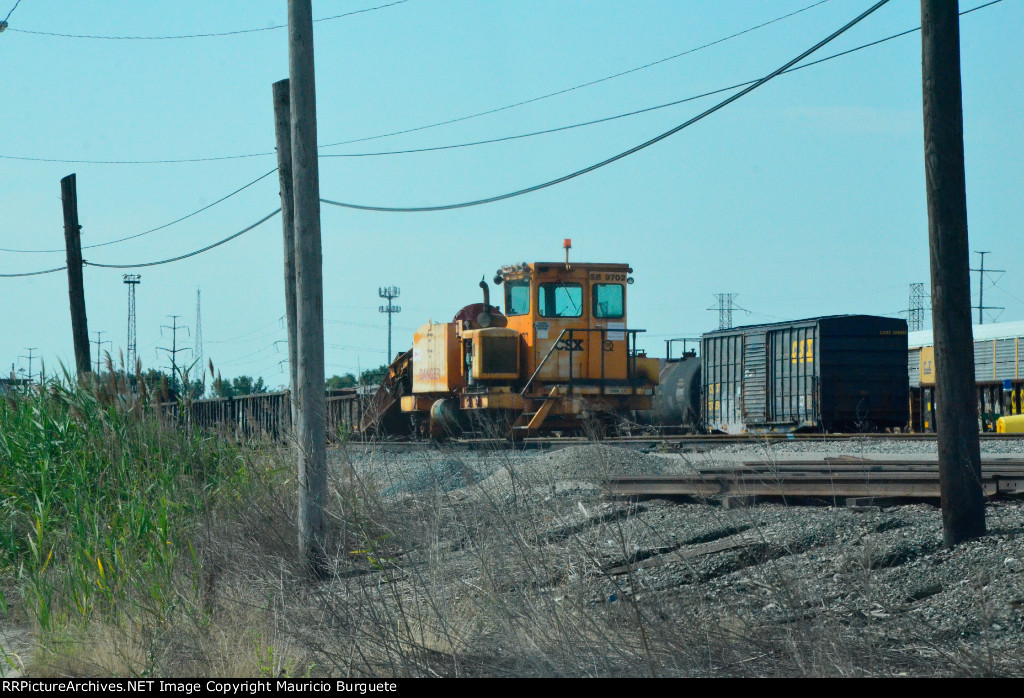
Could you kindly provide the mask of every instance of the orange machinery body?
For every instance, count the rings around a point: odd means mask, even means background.
[[[453,323],[426,323],[415,332],[411,365],[411,393],[401,398],[401,410],[410,414],[431,415],[431,425],[458,411],[465,413],[502,412],[520,433],[579,427],[582,415],[650,409],[659,363],[636,349],[637,332],[627,325],[626,292],[632,270],[627,264],[570,264],[559,262],[524,264],[502,267],[494,278],[501,293],[501,311],[465,319],[465,309]]]

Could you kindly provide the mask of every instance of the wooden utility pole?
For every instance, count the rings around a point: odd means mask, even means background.
[[[288,344],[288,358],[290,377],[290,393],[291,421],[293,430],[297,428],[298,420],[297,383],[296,297],[295,236],[294,231],[292,165],[289,80],[285,79],[273,84],[273,97],[277,154],[283,230],[284,270],[284,282]]]
[[[62,201],[71,317],[77,373],[80,380],[91,371],[90,343],[88,336],[86,308],[85,303],[80,236],[81,227],[78,219],[76,175],[71,174],[61,179]]]
[[[298,527],[301,547],[311,575],[322,576],[327,570],[324,543],[326,524],[323,509],[326,496],[326,412],[324,358],[322,266],[312,14],[311,0],[288,0],[290,90],[296,277],[297,376],[298,428],[297,432],[299,501]]]
[[[949,0],[921,0],[924,134],[929,233],[933,327],[936,371],[936,415],[940,484],[945,545],[950,546],[985,534],[985,519],[981,472],[971,319],[969,256],[964,159],[958,4]]]

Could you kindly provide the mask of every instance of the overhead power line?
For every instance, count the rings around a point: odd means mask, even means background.
[[[350,321],[330,320],[325,320],[325,323],[365,328],[382,329],[386,329],[387,325],[380,324],[362,323]],[[406,331],[413,331],[417,328],[394,325],[394,329]]]
[[[1024,304],[1024,300],[1016,296],[1004,288],[999,286],[997,281],[992,281],[992,288],[1001,292],[1008,296],[1019,303]]]
[[[652,67],[702,50],[741,36],[796,15],[829,1],[830,0],[819,0],[819,1],[795,11],[707,43],[639,66],[538,96],[490,109],[425,125],[373,136],[326,144],[321,147],[331,147],[378,139],[420,131],[460,122],[500,112],[540,101],[604,82]]]
[[[554,92],[507,105],[430,124],[365,137],[325,144],[319,147],[326,148],[374,140],[411,133],[460,122],[514,108],[605,81],[650,67],[706,48],[761,28],[810,9],[822,3],[818,2],[791,13],[701,46],[631,69]],[[917,27],[813,62],[799,68],[807,67],[903,36],[921,30]],[[992,1],[959,13],[962,16],[1004,0],[990,0]],[[673,105],[681,102],[674,102],[658,107],[654,107],[622,115],[627,116]],[[706,94],[714,94],[734,88],[723,88]],[[739,87],[755,81],[732,86]]]
[[[234,356],[226,360],[218,362],[216,366],[224,366],[233,365],[256,356],[264,354],[275,349],[275,345],[271,344],[262,348],[246,354],[238,356]]]
[[[265,340],[272,337],[280,336],[280,330],[276,328],[270,331],[254,332],[244,339],[224,340],[220,340],[213,342],[205,342],[209,344],[219,345],[224,344],[252,344],[253,342]]]
[[[320,158],[342,158],[388,156],[420,153],[462,148],[497,143],[549,134],[599,124],[663,109],[738,89],[756,83],[758,79],[754,79],[664,103],[614,115],[547,129],[481,140],[429,147],[370,152],[321,154]],[[787,74],[813,66],[920,31],[919,26],[806,63],[786,69],[782,74]],[[993,0],[986,4],[964,11],[961,16],[1003,1]],[[380,138],[385,136],[377,136],[371,138]]]
[[[16,0],[15,4],[8,13],[3,22],[4,27],[0,27],[0,31],[7,28],[6,25],[10,17],[17,8],[21,1],[22,0]]]
[[[674,106],[732,90],[752,83],[757,81],[747,82],[684,98],[667,103],[606,117],[552,128],[512,135],[474,141],[428,147],[376,152],[320,154],[319,158],[348,158],[389,156],[429,152],[485,145],[550,134],[607,122]]]
[[[221,340],[208,340],[206,344],[235,343],[245,341],[252,341],[252,336],[260,333],[273,325],[278,325],[280,321],[276,318],[241,335]],[[275,332],[265,335],[269,336]]]
[[[661,141],[716,112],[766,83],[847,31],[886,4],[890,0],[881,0],[870,8],[827,37],[759,80],[734,94],[698,115],[669,130],[634,147],[587,167],[549,181],[507,193],[482,199],[453,204],[417,207],[387,207],[356,204],[334,201],[321,198],[322,203],[358,210],[385,212],[428,212],[450,210],[491,203],[530,193],[559,184],[591,172],[629,156]]]
[[[207,162],[251,158],[274,155],[274,151],[260,152],[234,155],[171,159],[107,160],[67,159],[4,155],[0,155],[0,159],[35,162],[70,164],[130,165],[177,164]]]
[[[66,269],[66,266],[63,266],[55,268],[37,271],[17,273],[6,273],[0,274],[0,278],[6,278],[23,277],[41,275],[62,271]]]
[[[636,72],[700,51],[786,19],[825,3],[830,0],[818,0],[818,1],[795,11],[696,47],[635,67],[549,93],[476,113],[399,131],[318,146],[323,148],[383,138],[401,134],[419,131],[468,120],[526,105],[604,82]],[[113,165],[189,163],[249,158],[273,155],[273,150],[246,154],[177,159],[128,160],[65,160],[49,158],[9,156],[0,155],[0,158],[28,161],[47,162],[58,162],[66,164],[108,164]],[[340,15],[317,21],[325,21],[344,16]],[[194,38],[191,36],[183,37],[162,37],[165,38]],[[124,38],[147,38],[145,37],[120,37]],[[266,29],[258,29],[249,31],[263,31]]]
[[[358,351],[362,351],[374,353],[387,353],[387,350],[376,348],[371,348],[345,345],[327,344],[326,347],[336,349]]]
[[[280,213],[281,209],[279,208],[258,221],[239,231],[219,241],[194,251],[171,258],[143,263],[125,264],[115,264],[97,263],[86,260],[82,261],[84,265],[102,268],[124,269],[156,266],[178,261],[192,257],[208,251],[235,239],[248,232]]]
[[[205,206],[183,216],[164,224],[142,232],[106,242],[82,246],[82,249],[92,249],[111,245],[135,239],[162,230],[192,217],[217,205],[241,192],[277,171],[276,167],[230,193]],[[47,253],[64,252],[65,248],[37,249],[0,248],[0,251],[14,253]]]
[[[594,125],[663,109],[744,87],[756,83],[754,79],[664,103],[606,117],[535,131],[474,141],[426,147],[373,152],[320,154],[319,157],[379,157],[438,151],[477,146],[533,137]],[[249,153],[230,155],[172,159],[106,160],[65,159],[22,156],[0,154],[0,159],[22,161],[72,164],[127,165],[180,164],[274,156],[275,150]],[[783,75],[810,67],[906,36],[921,30],[919,26],[785,70]],[[461,121],[510,108],[514,105],[504,107],[429,125],[331,144],[319,145],[319,149],[354,143],[380,139],[395,135],[428,129],[439,125]],[[959,13],[963,16],[999,3],[1004,0],[991,1]],[[520,103],[525,104],[542,98],[544,96]],[[593,82],[599,82],[608,78],[603,78]],[[556,94],[576,88],[569,88]]]
[[[92,35],[52,32],[13,28],[9,30],[29,34],[65,38],[103,40],[174,40],[221,37],[270,31],[287,28],[287,24],[280,24],[264,27],[218,32],[175,35],[126,36],[122,35]],[[408,2],[410,0],[396,0],[389,3],[313,20],[314,23],[331,21],[355,15],[383,9]]]

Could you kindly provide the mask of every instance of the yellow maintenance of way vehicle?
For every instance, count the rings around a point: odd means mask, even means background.
[[[1024,433],[1024,415],[1009,415],[998,418],[996,425],[996,433]]]
[[[570,240],[565,240],[566,261],[525,263],[501,267],[492,281],[503,289],[503,309],[491,305],[489,285],[482,279],[483,301],[463,307],[450,323],[426,323],[415,332],[412,350],[399,356],[363,418],[363,428],[389,431],[385,424],[395,424],[396,405],[416,434],[438,438],[466,430],[519,437],[553,431],[572,432],[633,410],[649,410],[658,377],[658,362],[637,348],[638,331],[627,326],[627,286],[633,282],[628,264],[569,263]]]

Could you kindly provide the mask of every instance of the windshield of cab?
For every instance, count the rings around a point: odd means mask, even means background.
[[[529,313],[530,306],[529,289],[529,280],[507,280],[505,283],[505,315],[509,316],[524,315]]]
[[[598,318],[622,318],[624,314],[624,287],[619,284],[593,284],[593,317]]]
[[[577,283],[552,282],[539,284],[539,307],[540,315],[544,317],[581,317],[583,307],[583,290],[581,285]]]

